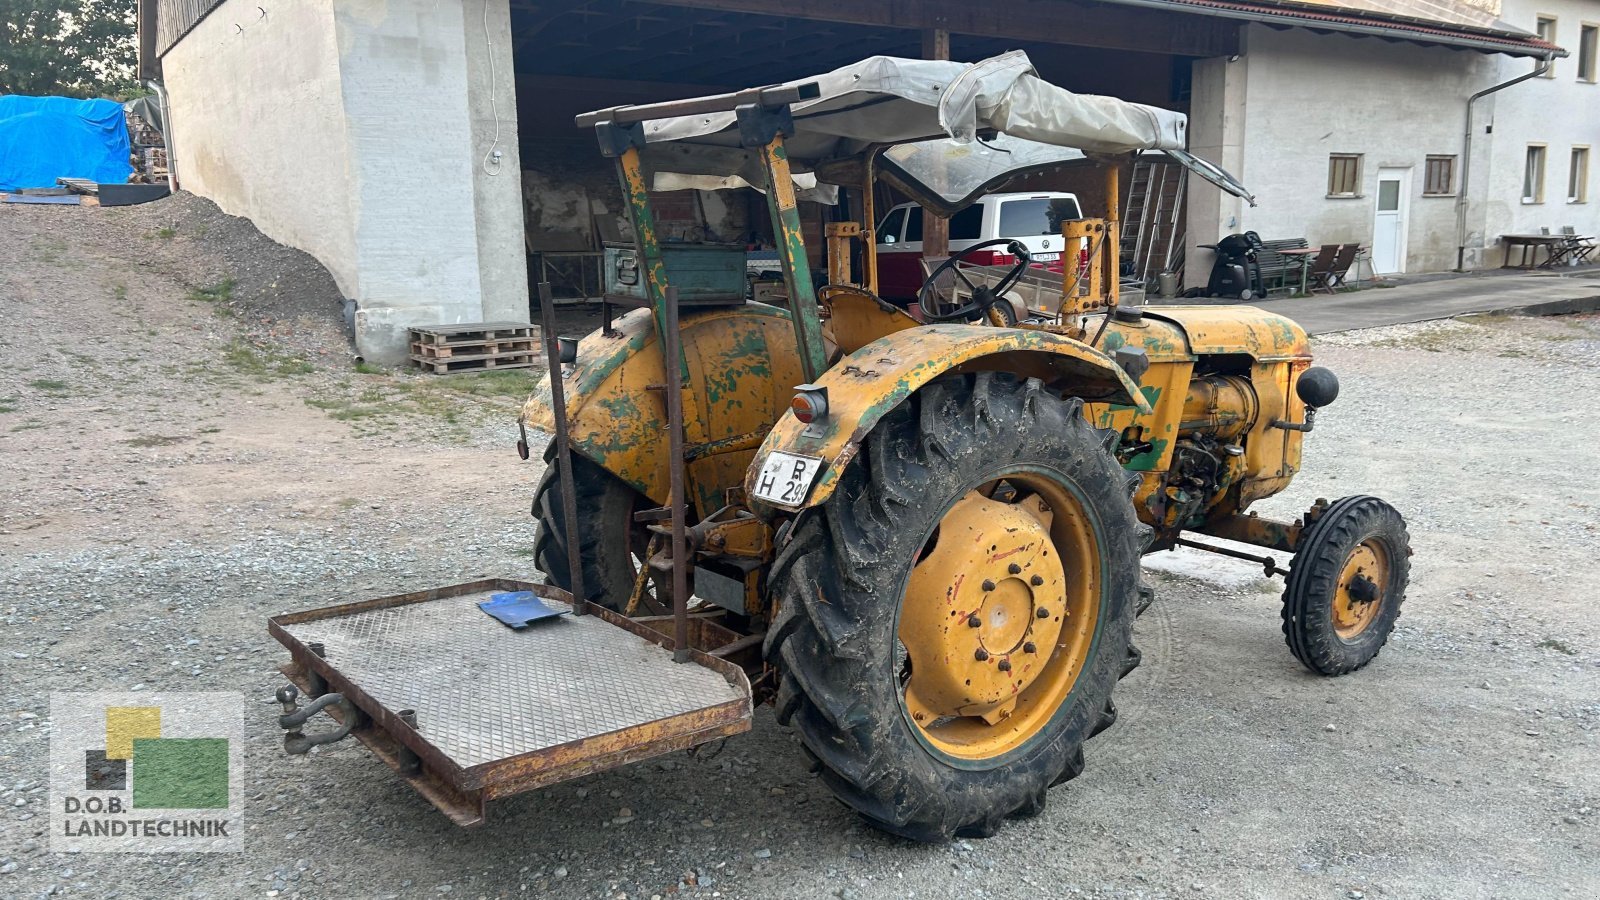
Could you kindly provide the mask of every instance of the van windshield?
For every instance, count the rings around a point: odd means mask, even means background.
[[[1056,234],[1057,230],[1051,228],[1048,215],[1051,199],[1041,197],[1007,201],[1001,204],[999,214],[999,237],[1014,238]],[[1082,218],[1075,200],[1064,200],[1073,207],[1069,218]]]

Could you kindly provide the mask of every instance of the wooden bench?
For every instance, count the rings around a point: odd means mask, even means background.
[[[1256,260],[1263,288],[1270,292],[1284,290],[1297,290],[1303,262],[1298,257],[1284,255],[1278,251],[1293,249],[1309,249],[1309,244],[1306,238],[1262,240],[1262,248],[1257,251]]]

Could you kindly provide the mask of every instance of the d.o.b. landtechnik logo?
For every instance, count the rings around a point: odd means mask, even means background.
[[[51,699],[51,849],[58,852],[224,852],[240,850],[239,753],[242,735],[241,696],[226,692],[129,694],[93,693],[55,693]]]

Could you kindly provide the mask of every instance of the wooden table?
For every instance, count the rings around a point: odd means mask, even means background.
[[[1500,236],[1501,243],[1506,247],[1506,259],[1501,268],[1533,269],[1537,260],[1539,247],[1546,247],[1547,257],[1544,266],[1549,266],[1555,257],[1555,248],[1569,239],[1566,235],[1533,234],[1505,234]],[[1519,251],[1519,264],[1514,266],[1510,262],[1511,251],[1515,246]]]
[[[1308,274],[1314,256],[1320,252],[1318,248],[1299,248],[1275,251],[1284,256],[1296,259],[1300,265],[1300,295],[1307,295]]]

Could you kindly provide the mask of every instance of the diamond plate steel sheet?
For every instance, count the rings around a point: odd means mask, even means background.
[[[514,632],[476,608],[493,590],[285,625],[285,631],[304,644],[322,643],[328,663],[389,710],[414,709],[420,734],[463,769],[741,700],[746,694],[716,672],[698,665],[673,663],[671,652],[594,616],[563,616]]]

